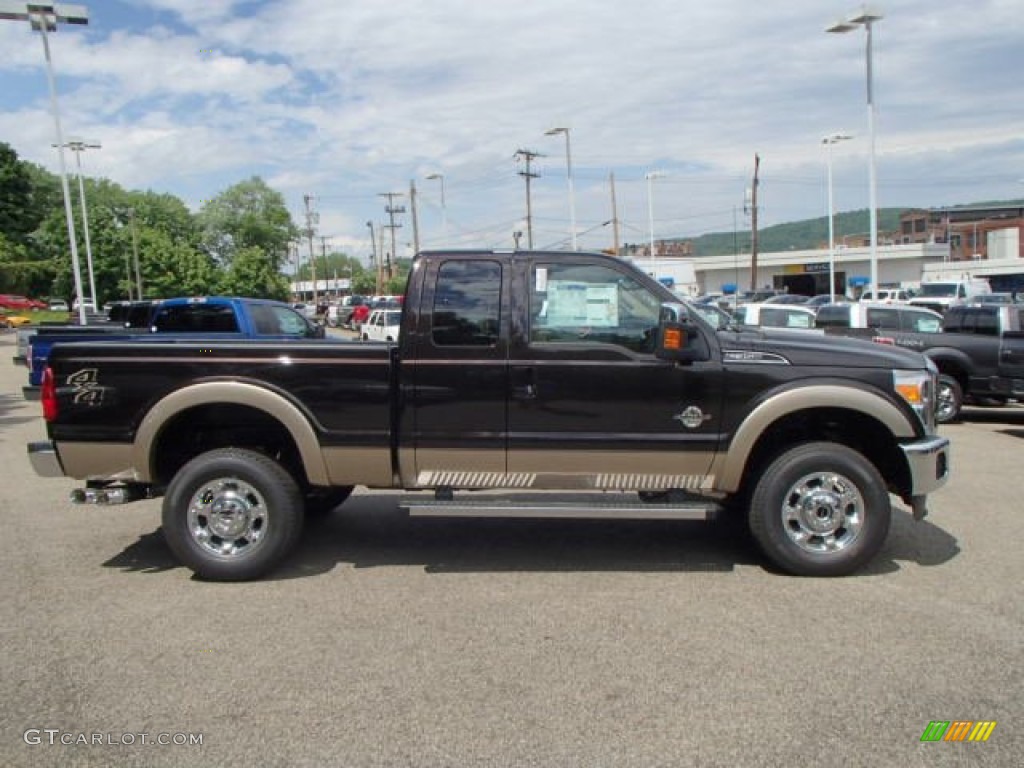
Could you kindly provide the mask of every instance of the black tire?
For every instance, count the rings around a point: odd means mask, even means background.
[[[305,513],[307,517],[317,518],[326,516],[346,501],[354,490],[354,486],[345,486],[341,487],[310,487],[305,494]]]
[[[880,552],[888,534],[891,518],[891,505],[884,481],[874,466],[862,455],[842,445],[826,442],[802,444],[781,454],[765,468],[752,493],[749,514],[750,530],[759,547],[772,563],[787,573],[803,576],[843,576],[858,570]]]
[[[938,382],[936,413],[936,421],[940,424],[953,422],[960,418],[963,405],[964,397],[962,388],[956,379],[946,374],[940,374]]]
[[[201,454],[183,466],[168,485],[162,508],[163,532],[169,546],[181,561],[201,578],[220,581],[238,581],[259,578],[274,568],[293,550],[301,535],[304,515],[302,495],[296,481],[280,464],[263,454],[240,448],[223,448]]]

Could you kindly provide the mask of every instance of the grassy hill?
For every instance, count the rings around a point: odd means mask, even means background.
[[[759,252],[812,249],[820,247],[828,241],[828,221],[826,215],[818,218],[780,224],[759,230]],[[734,254],[738,245],[739,252],[749,252],[751,232],[747,229],[739,231],[735,237],[733,232],[708,233],[693,239],[693,252],[696,257]],[[869,232],[869,214],[867,208],[857,211],[837,213],[834,220],[835,235],[837,240],[844,235]],[[898,230],[899,217],[905,208],[887,208],[878,210],[878,232]]]
[[[828,243],[828,221],[826,216],[786,223],[764,228],[759,231],[759,252],[774,252],[820,248]],[[731,231],[705,234],[692,239],[694,256],[730,255],[736,252],[750,253],[750,232],[747,228],[735,234]],[[835,237],[838,242],[843,235],[867,234],[870,228],[868,208],[855,211],[837,213],[834,220]],[[898,231],[899,227],[899,216],[908,208],[883,208],[878,210],[878,229],[881,237],[882,233]],[[1024,201],[1019,200],[989,201],[951,207],[953,208],[1007,205],[1023,205]]]

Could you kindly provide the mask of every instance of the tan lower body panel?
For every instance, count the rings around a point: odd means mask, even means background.
[[[330,447],[322,449],[322,456],[327,469],[328,477],[332,485],[363,485],[371,487],[392,487],[391,457],[389,447],[372,448],[360,447]]]
[[[129,481],[137,480],[138,476],[133,469],[133,456],[132,445],[124,443],[62,442],[58,443],[57,448],[66,476],[78,479],[119,479]]]

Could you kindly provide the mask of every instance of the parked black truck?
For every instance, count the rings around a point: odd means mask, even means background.
[[[1008,399],[1024,398],[1024,305],[969,304],[952,306],[943,315],[941,333],[917,333],[898,330],[882,330],[875,340],[921,352],[933,360],[940,373],[937,398],[937,419],[940,424],[959,419],[964,402],[989,403],[1005,403]]]
[[[163,531],[175,554],[201,577],[229,580],[256,578],[278,565],[297,543],[306,514],[340,505],[356,485],[410,491],[402,504],[413,515],[449,516],[684,518],[735,515],[742,517],[768,559],[784,571],[804,575],[842,575],[862,567],[881,549],[890,525],[890,492],[924,517],[927,496],[948,480],[949,442],[934,431],[936,371],[921,354],[862,341],[744,329],[715,330],[666,288],[626,262],[600,253],[427,252],[417,257],[409,278],[398,344],[300,341],[107,342],[57,345],[50,356],[41,396],[49,439],[27,448],[37,473],[85,479],[77,501],[115,503],[146,496],[163,495]]]

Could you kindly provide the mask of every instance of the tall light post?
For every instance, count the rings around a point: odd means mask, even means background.
[[[433,173],[424,177],[428,180],[438,180],[440,183],[440,195],[442,222],[442,229],[443,245],[447,247],[448,235],[448,229],[446,209],[445,190],[445,179],[443,174],[439,173]]]
[[[577,239],[575,207],[574,196],[574,188],[571,153],[570,130],[568,127],[554,127],[545,132],[545,135],[550,136],[561,134],[565,134],[567,167],[568,190],[570,213],[570,224],[571,246],[573,251],[578,250]]]
[[[870,249],[870,278],[872,290],[878,292],[877,223],[877,187],[875,153],[875,139],[873,85],[872,36],[873,24],[884,17],[878,10],[865,7],[827,28],[827,32],[840,34],[850,32],[863,25],[866,31],[866,82],[869,146],[869,205]]]
[[[56,87],[47,32],[56,31],[58,22],[62,23],[84,25],[88,24],[88,9],[82,5],[59,5],[18,2],[0,0],[0,19],[29,21],[32,29],[41,32],[45,58],[52,114],[54,118],[62,189],[72,262],[75,291],[78,298],[80,324],[86,324],[86,317],[81,275],[64,153],[64,143],[59,112]]]
[[[91,244],[83,177],[81,165],[81,153],[86,149],[101,149],[101,144],[97,142],[89,143],[79,139],[69,139],[64,146],[74,152],[76,159],[76,164],[80,195],[80,200],[86,248],[87,266],[91,298],[94,308],[98,310],[99,306],[97,302]]]
[[[838,142],[851,139],[850,135],[836,133],[822,138],[822,144],[826,145],[827,157],[827,189],[828,211],[829,253],[829,266],[830,302],[834,301],[835,273],[834,213],[832,169],[832,146]]]
[[[653,180],[664,177],[665,173],[658,171],[652,171],[645,174],[645,178],[647,182],[648,212],[649,224],[649,233],[650,259],[655,257],[654,211],[653,202]]]

